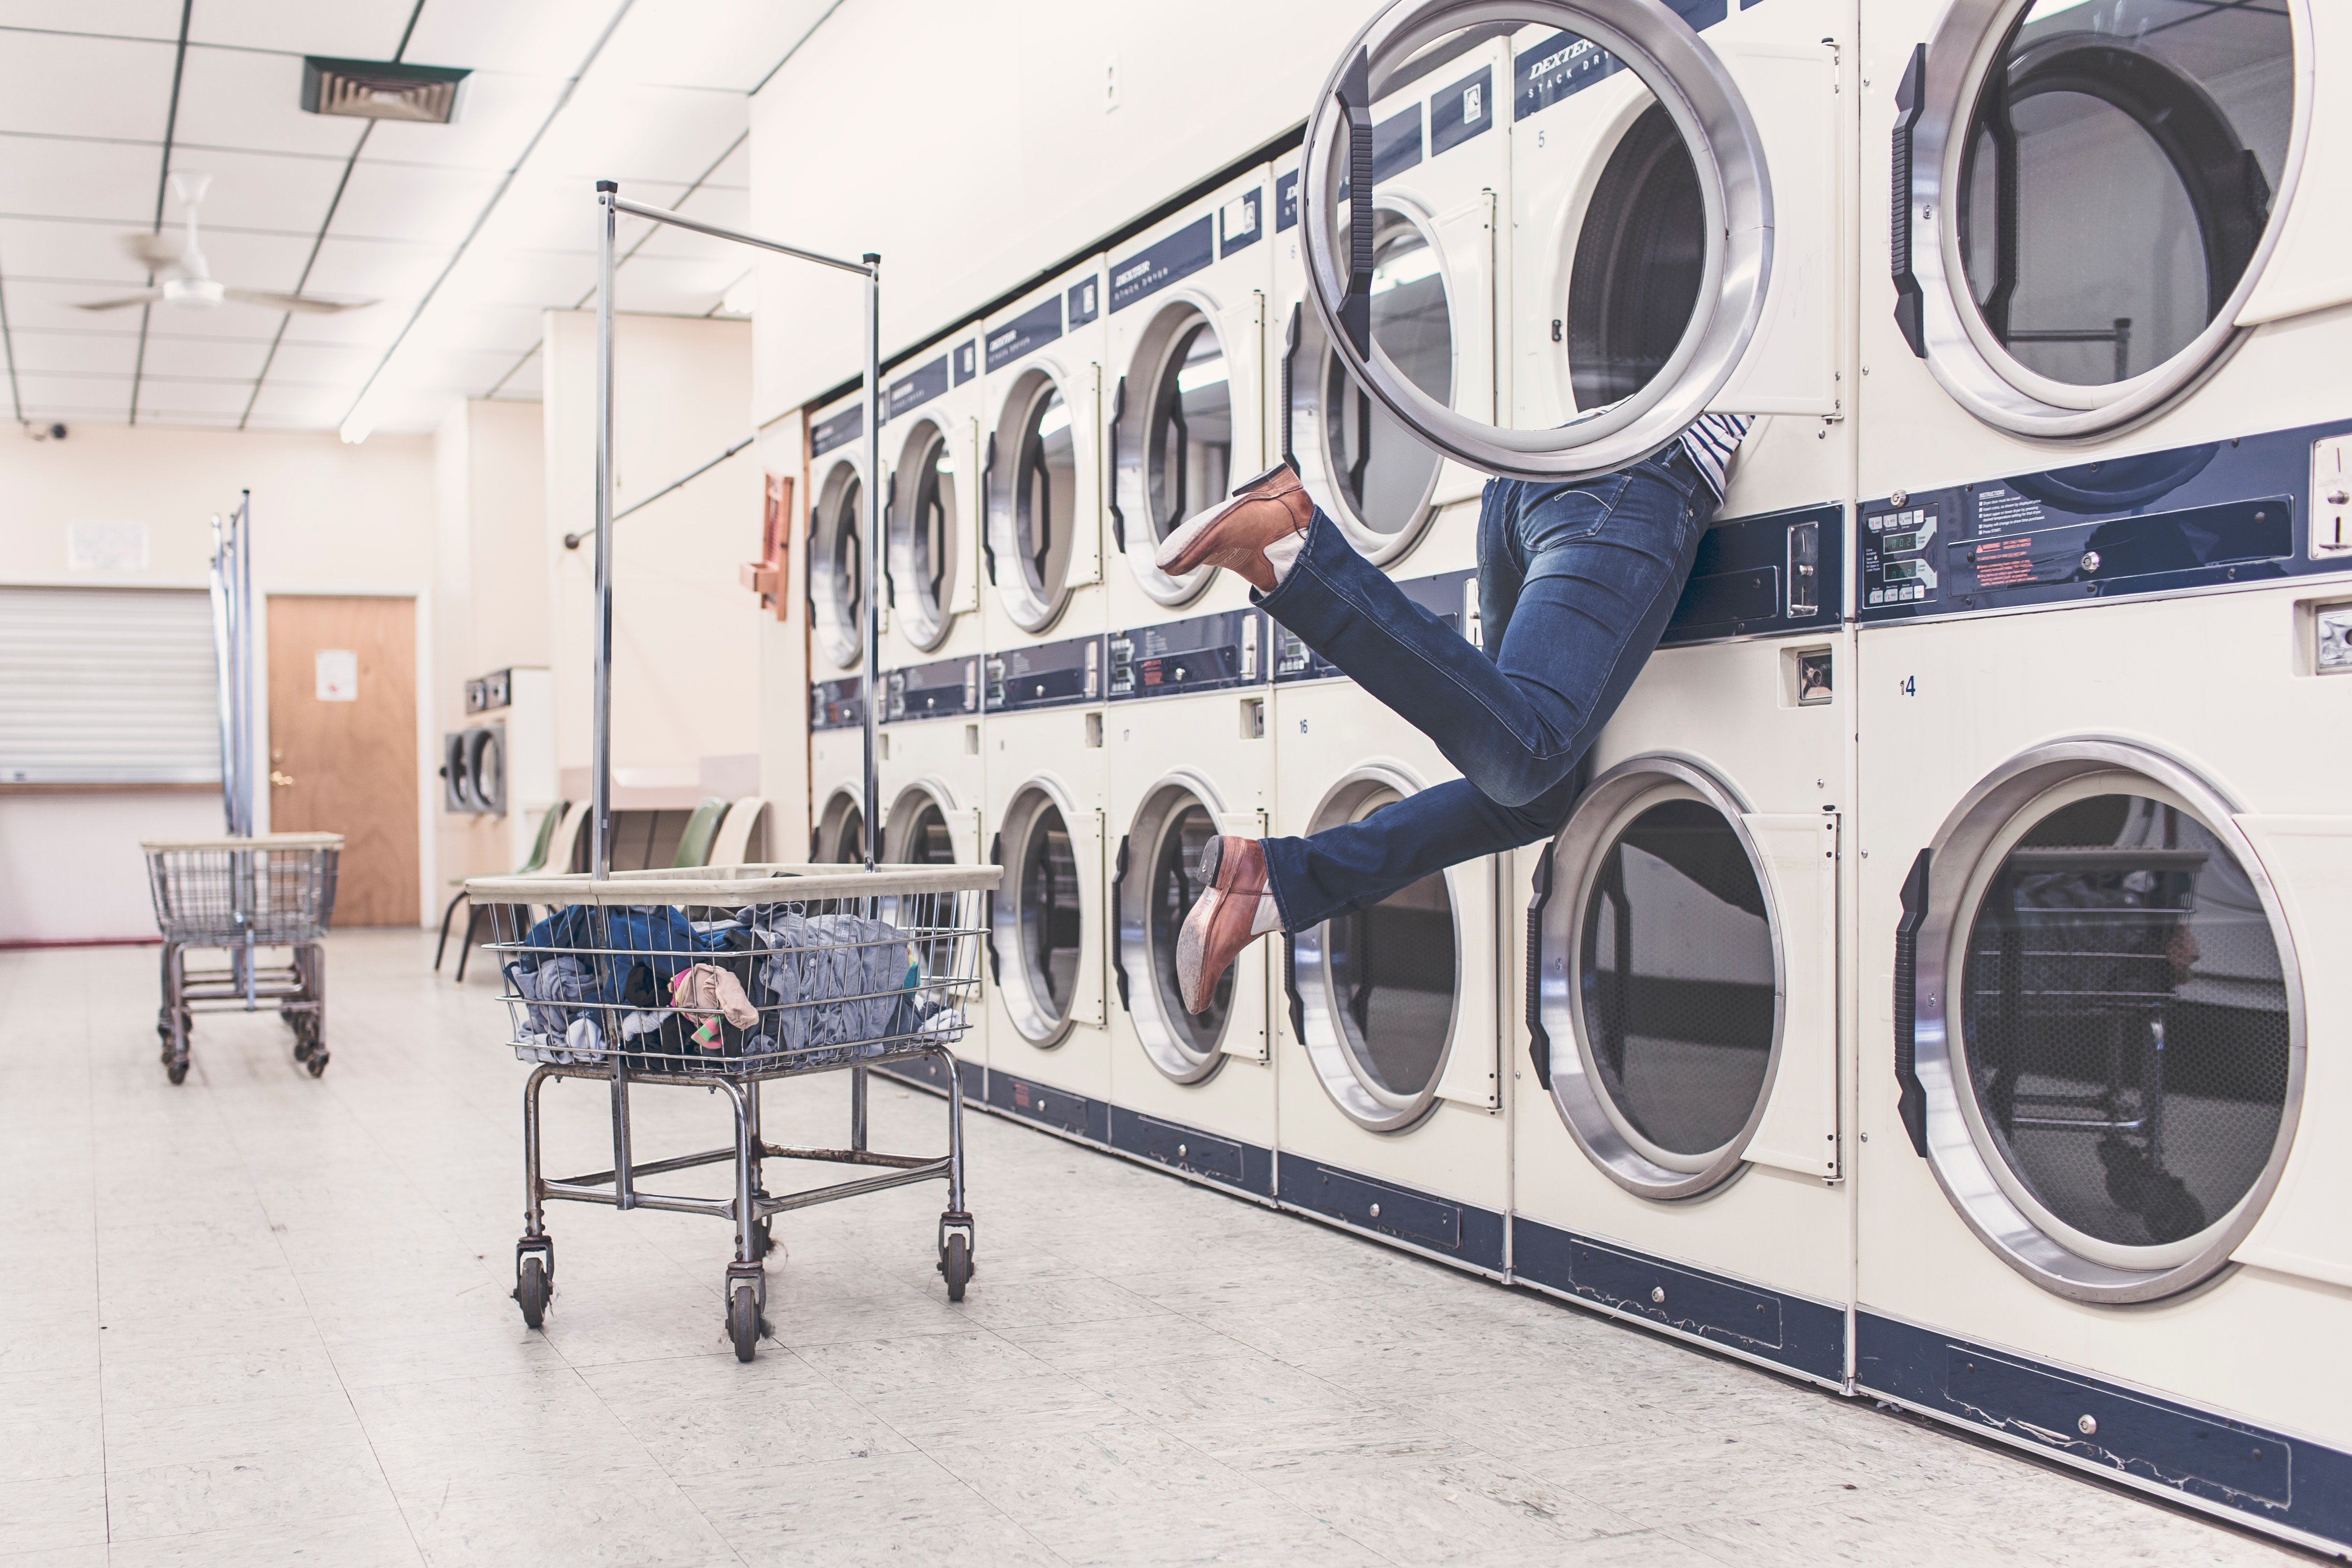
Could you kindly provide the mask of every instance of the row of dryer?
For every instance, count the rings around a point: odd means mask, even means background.
[[[967,1090],[1009,1115],[1837,1388],[1876,1396],[2312,1544],[2351,1545],[2352,1116],[2352,219],[2320,195],[2352,150],[2352,25],[2316,0],[2220,6],[2195,0],[1397,1],[1346,46],[1299,147],[1235,174],[1022,298],[901,360],[886,382],[883,474],[866,476],[856,400],[812,411],[808,592],[816,859],[859,853],[863,486],[886,497],[880,847],[887,859],[1000,862],[983,1011],[966,1044]],[[1591,784],[1551,842],[1462,868],[1244,958],[1202,1019],[1177,1005],[1172,946],[1213,835],[1314,832],[1452,776],[1433,746],[1250,606],[1243,584],[1159,574],[1156,542],[1237,479],[1287,456],[1353,542],[1475,642],[1475,505],[1485,472],[1592,474],[1640,457],[1707,409],[1758,416],[1667,636],[1594,751]]]

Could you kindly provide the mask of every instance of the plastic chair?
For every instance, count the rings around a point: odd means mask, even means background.
[[[684,829],[672,864],[672,868],[698,868],[709,864],[710,855],[722,821],[729,810],[729,803],[719,797],[705,797],[694,810]]]
[[[560,865],[567,869],[587,807],[557,801],[547,810],[530,858],[512,874],[526,875],[545,869],[560,851]],[[444,958],[452,919],[459,903],[468,903],[468,922],[463,937],[455,979],[463,983],[467,961],[484,910],[470,905],[462,878],[457,893],[444,911],[433,968],[436,973]]]

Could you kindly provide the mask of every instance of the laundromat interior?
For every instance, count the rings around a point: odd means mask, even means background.
[[[0,1568],[167,1564],[2244,1563],[2352,1558],[2352,53],[2343,0],[1323,0],[1153,6],[1048,0],[5,0],[0,27]]]

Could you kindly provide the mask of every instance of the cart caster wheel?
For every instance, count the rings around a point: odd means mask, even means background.
[[[538,1330],[541,1328],[550,1294],[550,1283],[544,1260],[539,1255],[525,1256],[519,1267],[518,1282],[514,1294],[528,1329]]]
[[[736,1286],[730,1300],[729,1317],[729,1331],[738,1362],[748,1363],[754,1360],[761,1324],[756,1286],[749,1283],[742,1283]]]
[[[939,1266],[946,1280],[948,1298],[950,1302],[960,1302],[964,1299],[966,1288],[972,1272],[969,1237],[959,1232],[949,1236]]]
[[[324,1048],[316,1048],[305,1064],[310,1076],[316,1079],[322,1075],[329,1062],[330,1055]]]
[[[296,1061],[308,1061],[315,1047],[311,1040],[298,1037],[292,1051]]]
[[[188,1070],[188,1065],[185,1061],[167,1062],[167,1076],[170,1082],[175,1086],[182,1084],[186,1077]]]

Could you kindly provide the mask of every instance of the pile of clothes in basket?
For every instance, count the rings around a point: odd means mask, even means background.
[[[596,1063],[617,1047],[630,1072],[678,1074],[747,1067],[815,1068],[868,1059],[929,1037],[951,1040],[962,1033],[962,1020],[946,989],[926,974],[916,940],[887,921],[847,912],[806,913],[798,906],[754,906],[727,919],[695,921],[675,906],[576,906],[564,908],[530,927],[522,952],[506,965],[509,1006],[517,1016],[515,1050],[525,1061]]]

